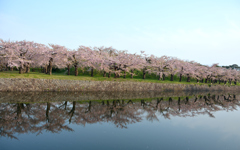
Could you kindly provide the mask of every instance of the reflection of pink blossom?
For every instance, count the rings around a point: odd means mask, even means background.
[[[228,111],[237,110],[240,104],[235,95],[206,95],[202,96],[193,96],[192,98],[186,97],[179,97],[174,99],[170,97],[166,98],[159,98],[148,101],[144,100],[138,101],[124,100],[102,101],[101,103],[92,101],[81,103],[75,101],[71,102],[61,102],[27,103],[0,103],[0,114],[1,118],[0,123],[1,128],[0,132],[0,136],[4,136],[16,139],[18,138],[12,135],[16,133],[22,134],[23,133],[34,133],[37,135],[41,134],[46,131],[54,133],[58,133],[64,130],[69,131],[74,131],[68,124],[75,124],[82,125],[105,122],[109,122],[120,128],[126,128],[130,124],[140,122],[145,118],[149,121],[159,121],[161,116],[166,119],[170,119],[173,117],[194,117],[194,116],[206,114],[210,117],[214,117],[214,112],[222,110]]]

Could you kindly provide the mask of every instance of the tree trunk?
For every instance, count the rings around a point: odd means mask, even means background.
[[[189,101],[189,97],[186,97],[186,103],[185,103],[186,105]]]
[[[17,106],[17,112],[16,110],[17,114],[17,118],[19,119],[23,116],[21,116],[21,111],[23,108],[23,103],[18,103]]]
[[[93,67],[91,67],[91,77],[93,77]]]
[[[190,77],[188,75],[187,82],[190,82]]]
[[[232,84],[232,80],[230,78],[229,80],[230,86]]]
[[[146,77],[145,67],[143,70],[143,79],[147,78]]]
[[[221,84],[221,80],[219,78],[219,84]]]
[[[133,68],[131,71],[131,78],[133,78]]]
[[[126,77],[126,71],[124,71],[124,80]]]
[[[28,73],[29,64],[27,62],[26,66],[25,73]]]
[[[65,101],[64,106],[65,106],[64,109],[65,111],[67,107],[67,101]]]
[[[47,70],[46,74],[49,74],[49,65],[47,65],[47,69],[45,70]]]
[[[78,76],[78,65],[76,64],[74,65],[75,69],[75,76]]]
[[[197,79],[197,83],[199,83],[199,79]]]
[[[52,75],[52,64],[53,60],[52,57],[49,61],[49,63],[48,70],[49,68],[48,73],[50,75]]]
[[[74,114],[75,110],[76,101],[73,101],[73,105],[71,111],[69,112],[70,116],[69,123],[71,123],[71,120]]]
[[[182,80],[182,74],[180,74],[180,77],[179,82],[183,81]]]
[[[23,71],[24,74],[26,71],[26,65],[25,64],[22,71]]]
[[[49,121],[49,115],[50,107],[50,103],[48,101],[47,104],[46,115],[46,119],[48,123]]]
[[[237,80],[235,78],[234,84],[237,85]]]
[[[104,70],[103,77],[106,77],[106,71],[105,72]]]
[[[11,66],[10,71],[13,71],[13,67],[12,68]]]
[[[8,71],[8,66],[6,65],[5,71]]]
[[[158,80],[161,80],[160,74],[159,72],[159,75],[158,78],[159,76]]]
[[[27,71],[28,74],[30,71],[30,64]]]
[[[117,76],[116,71],[116,67],[114,67],[114,72],[115,70],[114,77],[115,79]]]
[[[48,65],[45,65],[45,74],[49,73],[48,72]]]
[[[68,75],[70,75],[70,65],[69,64],[67,65],[68,71]]]
[[[188,74],[187,78],[187,82],[190,82],[190,76]]]
[[[206,84],[208,80],[208,79],[206,77],[205,82]]]
[[[28,62],[26,65],[26,72],[24,73],[29,73],[30,71],[30,64]]]
[[[89,101],[88,111],[91,112],[91,101]]]
[[[225,84],[228,82],[225,80],[224,83]]]
[[[173,81],[173,74],[171,74],[171,77],[170,81]]]
[[[165,79],[165,74],[163,74],[163,82]]]
[[[23,74],[23,68],[21,67],[19,67],[19,74]]]
[[[112,77],[111,76],[111,72],[108,73],[108,78]]]

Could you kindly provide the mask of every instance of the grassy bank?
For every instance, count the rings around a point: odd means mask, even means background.
[[[0,78],[24,78],[43,79],[51,79],[70,80],[81,80],[100,81],[115,81],[122,82],[126,81],[137,82],[144,82],[159,83],[178,84],[190,84],[209,85],[212,83],[197,83],[196,80],[191,80],[191,82],[187,82],[183,80],[182,82],[179,82],[179,78],[175,76],[174,79],[174,81],[170,81],[168,77],[167,77],[165,81],[158,80],[156,76],[154,79],[154,76],[149,76],[152,78],[142,79],[141,76],[134,76],[134,78],[132,80],[128,75],[125,80],[123,77],[118,78],[114,78],[112,74],[111,78],[106,77],[102,77],[101,74],[97,74],[97,72],[94,77],[90,77],[89,73],[80,72],[78,76],[71,75],[67,75],[63,72],[53,72],[53,75],[49,75],[42,73],[36,72],[32,72],[23,74],[19,74],[19,72],[17,71],[3,71],[5,72],[0,72]],[[221,85],[224,85],[222,82]],[[229,84],[227,83],[227,85],[231,85]],[[218,86],[218,83],[214,83],[217,84]],[[239,84],[240,83],[236,84],[239,85]]]

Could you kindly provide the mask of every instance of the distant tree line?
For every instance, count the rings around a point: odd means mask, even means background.
[[[234,69],[239,71],[240,70],[240,66],[236,65],[238,64],[232,64],[234,65],[224,66],[221,67],[229,69]]]

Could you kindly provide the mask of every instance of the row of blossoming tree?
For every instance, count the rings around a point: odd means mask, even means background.
[[[177,58],[165,56],[159,57],[152,55],[147,55],[142,50],[140,54],[131,54],[124,50],[117,50],[111,47],[91,47],[81,46],[76,50],[69,49],[63,46],[52,44],[46,45],[28,41],[5,41],[0,38],[0,66],[11,69],[15,67],[18,69],[20,74],[29,72],[30,68],[43,68],[45,73],[52,75],[52,67],[61,68],[68,68],[68,75],[70,75],[70,68],[75,67],[75,76],[78,76],[78,69],[88,69],[91,73],[92,77],[94,69],[102,72],[104,77],[108,76],[109,78],[113,73],[116,78],[122,76],[126,79],[126,74],[130,74],[132,79],[135,74],[135,70],[141,71],[143,74],[143,79],[145,79],[147,73],[154,74],[158,77],[159,80],[165,80],[165,76],[170,76],[170,80],[173,81],[174,74],[175,75],[179,76],[179,81],[182,82],[182,77],[186,78],[187,82],[190,82],[190,78],[197,80],[197,82],[211,82],[216,83],[227,82],[232,83],[233,80],[235,85],[240,78],[240,72],[236,70],[219,67],[215,64],[211,66],[205,66],[193,61],[185,61]]]

